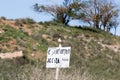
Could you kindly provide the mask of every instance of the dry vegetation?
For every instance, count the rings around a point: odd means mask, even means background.
[[[7,75],[9,79],[10,80],[55,80],[55,69],[48,69],[44,70],[36,67],[30,67],[30,71],[22,72],[17,74],[13,72],[12,73],[8,73]],[[68,74],[68,70],[64,69],[63,69],[61,70],[60,71],[59,76],[59,80],[93,80],[93,76],[90,75],[87,71],[83,73],[82,74],[79,69],[79,72],[77,69],[73,69],[73,72],[69,73]],[[100,80],[102,80],[101,78]]]
[[[49,22],[43,23],[35,23],[28,20],[32,20],[30,19],[16,20],[12,20],[12,25],[10,20],[2,19],[0,23],[0,51],[1,53],[12,52],[22,50],[24,55],[22,58],[19,58],[10,60],[8,59],[4,60],[0,59],[0,80],[54,80],[55,74],[55,69],[46,69],[45,64],[47,48],[50,47],[54,46],[58,46],[57,39],[60,38],[62,39],[62,46],[70,46],[72,47],[70,64],[70,68],[68,69],[61,69],[60,71],[59,80],[120,80],[120,37],[114,36],[104,31],[92,28],[82,27],[78,28],[65,26],[63,28],[61,24],[60,24],[52,22],[50,24]],[[19,28],[20,23],[22,25],[22,29],[21,27]]]

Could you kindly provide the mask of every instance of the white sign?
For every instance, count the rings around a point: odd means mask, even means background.
[[[71,48],[72,47],[49,47],[48,50],[47,54],[46,67],[49,68],[65,68],[69,67],[70,56]]]

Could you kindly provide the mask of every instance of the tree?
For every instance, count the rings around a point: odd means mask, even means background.
[[[64,0],[63,5],[50,6],[46,6],[40,5],[40,6],[37,4],[34,5],[35,10],[37,11],[50,13],[55,19],[57,21],[65,25],[68,25],[69,21],[75,17],[75,12],[77,12],[78,8],[83,6],[83,4],[82,3],[78,3],[78,0]]]
[[[102,9],[101,10],[101,14],[104,14],[102,17],[101,21],[104,29],[106,31],[111,31],[108,29],[110,29],[117,26],[118,24],[117,20],[118,14],[118,9],[115,9],[117,8],[113,5],[112,5],[111,1],[110,3],[106,3],[104,4]]]
[[[118,14],[118,10],[110,0],[89,0],[86,4],[86,9],[85,7],[82,11],[84,12],[86,17],[83,19],[84,21],[89,23],[89,24],[94,26],[95,28],[102,29],[102,27],[105,31],[109,31],[112,27],[117,26],[117,23],[118,25],[116,18],[117,20]]]

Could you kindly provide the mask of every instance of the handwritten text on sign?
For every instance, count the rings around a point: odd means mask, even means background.
[[[69,67],[70,56],[71,48],[72,47],[49,47],[48,50],[47,54],[46,67],[49,68],[57,68],[57,67],[61,68],[65,68]]]

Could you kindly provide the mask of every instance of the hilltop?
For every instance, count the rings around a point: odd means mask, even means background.
[[[58,46],[58,41],[57,43],[58,38],[62,38],[62,46],[71,46],[71,52],[70,69],[65,70],[65,75],[69,78],[63,79],[63,78],[60,80],[67,80],[71,78],[71,80],[80,80],[81,77],[78,77],[80,74],[86,77],[87,75],[84,75],[84,72],[88,71],[87,72],[89,78],[84,80],[99,80],[104,80],[102,79],[109,80],[119,80],[120,78],[120,37],[115,36],[109,33],[97,29],[86,27],[79,27],[64,26],[60,24],[55,22],[37,23],[31,19],[28,18],[24,19],[9,20],[1,18],[0,21],[0,53],[5,53],[9,52],[20,51],[22,50],[25,57],[21,59],[17,58],[18,59],[8,60],[10,59],[4,60],[0,59],[0,67],[2,72],[0,72],[0,79],[7,80],[10,76],[5,75],[3,74],[12,73],[21,74],[30,74],[26,72],[24,73],[24,69],[28,71],[29,72],[29,69],[34,68],[29,66],[35,66],[39,64],[39,66],[37,69],[39,71],[39,67],[43,69],[44,74],[50,74],[48,73],[47,73],[45,68],[45,64],[47,49],[49,47],[54,47]],[[45,76],[40,79],[42,80],[48,80],[48,79],[44,77],[48,77],[49,76]],[[68,76],[69,75],[77,76],[73,78],[72,78]],[[17,69],[19,69],[23,71],[23,73],[18,73],[21,72]],[[26,80],[31,80],[28,78],[26,78]],[[51,71],[47,69],[47,71],[53,72]],[[36,70],[37,73],[33,73],[33,74],[37,74],[38,73]],[[15,80],[12,77],[11,80]],[[63,68],[62,71],[64,71]],[[50,75],[53,76],[55,75]]]

